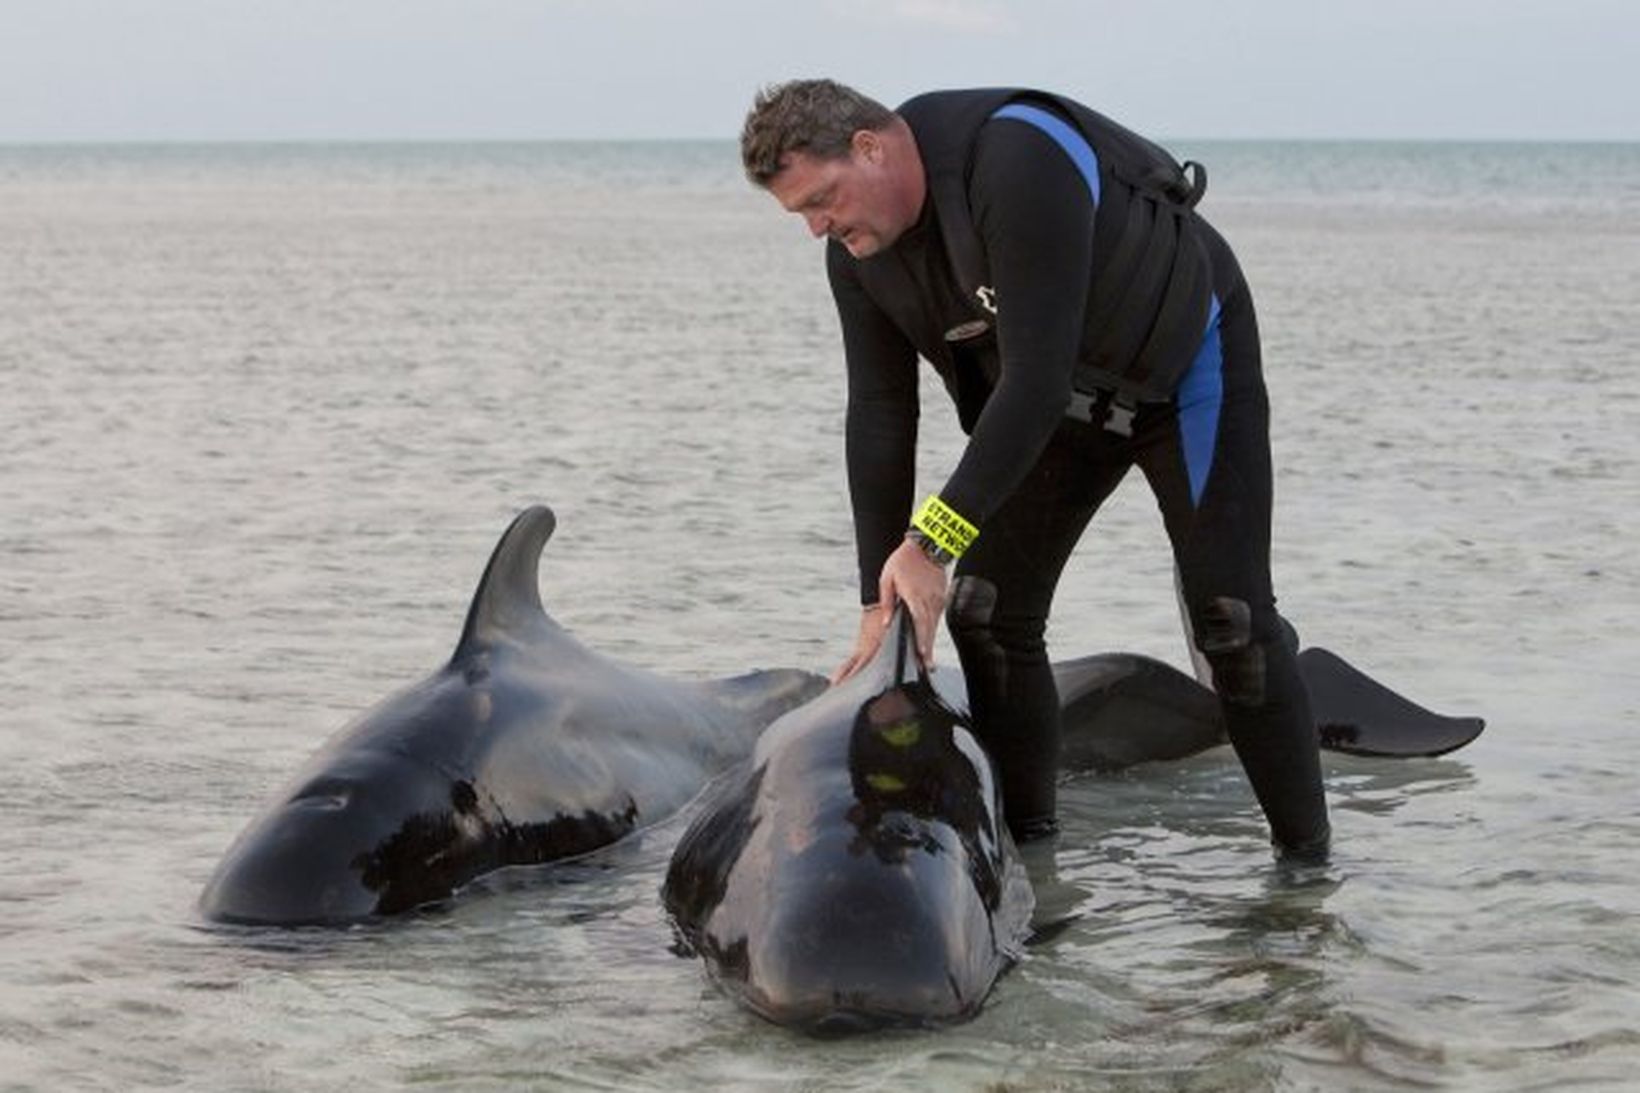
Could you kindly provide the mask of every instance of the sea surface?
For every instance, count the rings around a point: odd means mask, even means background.
[[[1297,884],[1273,872],[1262,822],[1229,750],[1068,784],[1060,839],[1029,851],[1041,922],[1070,920],[1031,948],[971,1024],[819,1042],[761,1023],[717,993],[697,962],[673,956],[657,890],[685,815],[573,865],[499,875],[434,912],[344,931],[233,931],[201,922],[194,900],[231,838],[332,730],[448,657],[488,551],[519,508],[544,501],[560,518],[540,574],[547,609],[591,647],[671,676],[709,677],[780,665],[828,671],[848,650],[858,609],[841,453],[842,369],[818,243],[740,178],[730,143],[0,147],[0,1090],[897,1090],[1630,1089],[1640,1063],[1640,145],[1178,143],[1212,173],[1204,210],[1238,248],[1260,304],[1277,464],[1276,578],[1284,609],[1301,631],[1426,706],[1488,718],[1481,740],[1441,760],[1325,759],[1337,852],[1326,874]],[[1049,637],[1058,656],[1127,648],[1186,665],[1164,536],[1138,475],[1101,515],[1066,574]],[[920,485],[937,489],[963,443],[941,392],[925,387]]]

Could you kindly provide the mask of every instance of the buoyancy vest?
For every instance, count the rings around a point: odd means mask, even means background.
[[[942,242],[960,292],[971,310],[969,330],[981,330],[1007,302],[995,301],[983,246],[968,203],[969,174],[980,127],[1000,109],[1018,101],[1044,106],[1072,123],[1096,153],[1099,186],[1083,337],[1072,382],[1077,391],[1112,396],[1124,403],[1168,400],[1191,361],[1205,331],[1212,293],[1212,273],[1195,207],[1205,188],[1205,172],[1197,163],[1183,166],[1159,146],[1071,99],[1024,88],[932,92],[910,100],[897,109],[916,137]],[[866,288],[900,327],[910,333],[923,321],[925,302],[905,297],[919,291],[909,277],[866,275]],[[928,338],[912,338],[925,354]],[[970,400],[952,388],[961,408]]]

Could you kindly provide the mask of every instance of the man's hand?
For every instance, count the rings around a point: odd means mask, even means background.
[[[891,611],[881,603],[864,608],[862,613],[855,647],[851,655],[830,675],[830,684],[834,686],[851,677],[875,656],[882,642],[887,623],[891,616]]]
[[[881,572],[879,586],[879,603],[884,610],[891,612],[896,602],[904,601],[913,619],[917,652],[924,667],[932,671],[934,641],[947,598],[947,577],[945,568],[933,561],[914,541],[906,540],[890,555]]]
[[[880,575],[879,602],[863,610],[854,651],[831,675],[830,683],[835,686],[851,677],[877,654],[895,605],[903,600],[912,616],[918,657],[926,669],[932,670],[934,641],[947,596],[947,580],[944,568],[930,559],[919,546],[908,540],[891,554]]]

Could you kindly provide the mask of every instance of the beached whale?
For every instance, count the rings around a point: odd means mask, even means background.
[[[204,888],[198,906],[210,920],[269,924],[339,923],[393,913],[445,899],[471,879],[506,866],[542,863],[584,854],[667,816],[689,801],[711,777],[747,753],[765,725],[825,689],[822,677],[794,670],[768,671],[708,682],[671,681],[588,650],[543,611],[538,584],[539,555],[556,527],[551,510],[535,506],[518,515],[495,549],[472,602],[455,655],[437,673],[382,702],[333,736],[233,843]]]
[[[1034,901],[1026,872],[1002,819],[1000,796],[990,760],[971,731],[966,716],[945,701],[916,662],[902,608],[874,659],[846,682],[775,722],[759,740],[751,757],[715,783],[672,856],[661,896],[684,951],[699,953],[713,978],[749,1009],[779,1024],[821,1033],[882,1024],[935,1024],[972,1016],[1024,942]]]

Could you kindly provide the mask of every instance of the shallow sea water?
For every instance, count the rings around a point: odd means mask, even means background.
[[[855,618],[852,548],[840,458],[842,371],[816,244],[737,177],[728,144],[0,149],[0,756],[0,1089],[1113,1089],[1117,1090],[1629,1088],[1640,1061],[1640,781],[1634,665],[1640,645],[1640,149],[1635,146],[1182,145],[1214,170],[1206,211],[1238,248],[1260,303],[1278,464],[1277,589],[1299,631],[1428,706],[1488,717],[1486,736],[1443,760],[1327,759],[1338,851],[1331,868],[1298,884],[1275,876],[1252,799],[1228,750],[1068,785],[1060,840],[1028,851],[1044,934],[973,1022],[953,1029],[815,1042],[760,1023],[711,989],[697,963],[672,956],[657,889],[686,814],[583,862],[492,876],[445,909],[344,932],[209,928],[192,904],[225,845],[303,758],[349,717],[442,663],[495,537],[524,504],[548,502],[561,522],[541,565],[547,609],[593,647],[670,675],[705,677],[772,665],[827,670],[843,655]],[[1067,573],[1050,636],[1059,656],[1129,648],[1185,665],[1160,523],[1137,476],[1102,515]],[[926,385],[922,479],[933,489],[961,447],[942,394]]]

